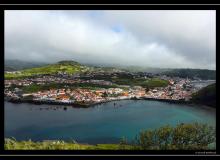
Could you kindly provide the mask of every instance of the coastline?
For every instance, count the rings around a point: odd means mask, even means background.
[[[27,103],[39,105],[45,104],[54,105],[59,105],[72,106],[78,108],[87,108],[92,107],[96,105],[105,103],[110,102],[125,100],[144,100],[157,101],[170,103],[175,104],[191,104],[191,105],[195,104],[190,101],[181,100],[165,99],[150,98],[144,97],[130,97],[132,98],[127,98],[113,99],[97,102],[84,103],[80,103],[72,102],[71,103],[55,101],[48,101],[42,100],[44,101],[36,100],[38,101],[34,100],[16,99],[5,99],[5,101],[13,103]]]

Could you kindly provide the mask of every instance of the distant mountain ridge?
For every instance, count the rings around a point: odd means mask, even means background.
[[[65,60],[57,62],[58,63],[48,64],[39,62],[28,62],[16,60],[6,60],[5,63],[5,71],[20,71],[24,74],[26,75],[43,74],[52,74],[60,72],[65,72],[69,74],[86,72],[100,71],[107,72],[121,71],[138,72],[146,72],[156,74],[161,74],[173,77],[189,78],[194,79],[201,79],[205,80],[210,79],[215,80],[216,78],[216,71],[214,70],[200,69],[181,69],[159,68],[143,67],[135,66],[129,66],[125,67],[119,66],[105,66],[101,65],[101,66],[90,65],[86,64],[84,65],[78,62],[71,60]]]
[[[194,79],[211,80],[215,80],[216,78],[216,72],[215,70],[201,69],[182,68],[174,69],[176,68],[157,68],[147,67],[133,66],[130,66],[126,67],[118,67],[131,72],[146,72],[156,74],[166,75],[172,77],[176,77],[187,78]]]
[[[72,60],[65,60],[57,62],[58,64],[67,65],[82,65],[80,63]]]
[[[5,60],[4,69],[6,71],[16,71],[26,69],[37,67],[39,67],[47,64],[48,63],[36,62],[30,62],[19,60],[6,60],[8,59]]]
[[[169,71],[162,72],[162,74],[164,74],[168,76],[175,77],[187,78],[194,79],[211,80],[215,80],[216,78],[216,72],[215,70],[201,69],[173,69]]]

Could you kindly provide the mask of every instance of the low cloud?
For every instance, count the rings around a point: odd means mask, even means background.
[[[200,68],[215,69],[215,22],[215,11],[5,11],[5,55],[6,59],[19,59],[29,61],[56,62],[62,60],[75,60],[83,63],[104,64],[131,65],[166,68]]]

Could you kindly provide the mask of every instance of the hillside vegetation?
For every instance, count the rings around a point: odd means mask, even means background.
[[[85,72],[89,70],[89,68],[85,66],[79,64],[79,63],[72,61],[61,61],[55,64],[52,64],[40,67],[28,69],[22,70],[20,72],[16,73],[5,73],[5,79],[13,79],[29,77],[37,75],[54,74],[61,72],[64,72],[68,74],[72,74],[76,73]]]
[[[83,144],[79,144],[75,142],[68,142],[57,140],[52,141],[34,142],[30,140],[28,141],[17,141],[13,139],[5,139],[5,149],[8,150],[118,150],[122,149],[121,145],[119,144],[99,144],[95,145]],[[127,145],[123,146],[123,149],[132,149],[134,148],[130,145]]]
[[[5,73],[5,79],[20,79],[28,77],[32,77],[34,76],[41,75],[56,74],[62,72],[62,73],[71,74],[78,73],[83,74],[81,73],[96,72],[109,72],[120,71],[120,70],[113,67],[88,67],[80,64],[80,63],[73,61],[61,61],[55,64],[45,65],[45,66],[28,69],[22,70],[18,72],[12,73]],[[97,79],[110,81],[119,85],[120,85],[141,86],[147,88],[161,87],[165,87],[168,85],[168,81],[157,78],[146,79],[142,78],[134,78],[133,76],[125,74],[120,74],[114,77],[110,75],[97,75],[92,78]],[[101,86],[89,85],[83,84],[83,86],[81,85],[82,86],[76,85],[79,87],[93,87],[104,88],[115,87],[113,86]],[[25,88],[26,89],[31,91],[32,90],[37,90],[40,88],[45,88],[45,86],[34,86],[32,85]],[[81,76],[82,79],[90,79],[90,77],[84,78]]]
[[[192,95],[192,101],[195,103],[202,104],[214,107],[216,107],[216,83],[209,85],[203,88],[197,92]]]
[[[216,78],[216,72],[215,70],[199,69],[173,69],[170,71],[162,72],[162,74],[165,74],[172,77],[176,77],[187,78],[187,77],[191,79],[195,78],[199,78],[205,80],[215,80]]]
[[[5,63],[5,71],[12,71],[17,70],[15,71],[21,70],[21,73],[6,73],[5,76],[6,79],[15,79],[28,77],[37,75],[42,74],[54,74],[60,72],[65,72],[68,74],[87,72],[97,71],[110,72],[116,71],[127,70],[133,72],[141,71],[142,72],[156,73],[163,74],[173,77],[192,78],[198,78],[206,80],[209,79],[216,79],[216,71],[214,70],[200,69],[169,69],[155,68],[137,67],[133,66],[125,68],[117,67],[106,67],[86,66],[74,61],[61,61],[55,64],[51,64],[47,65],[43,63],[36,64],[38,63],[34,62],[26,62],[15,60],[6,60]]]
[[[208,80],[210,79],[215,80],[216,78],[216,71],[214,70],[202,69],[198,69],[184,68],[180,69],[164,68],[155,68],[147,67],[133,66],[130,66],[126,67],[120,67],[128,71],[133,72],[145,72],[157,74],[162,74],[173,77],[190,78],[190,79],[197,78],[204,80]]]
[[[142,78],[128,78],[130,77],[122,78],[118,77],[114,79],[112,79],[112,83],[113,82],[120,85],[126,85],[137,86],[141,86],[147,88],[161,87],[165,87],[170,83],[166,80],[164,80],[157,78],[146,79]]]

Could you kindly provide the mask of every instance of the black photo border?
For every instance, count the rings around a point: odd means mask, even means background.
[[[0,109],[1,124],[0,141],[0,156],[15,155],[58,155],[67,155],[72,156],[79,155],[83,156],[88,155],[130,155],[128,156],[137,155],[135,156],[142,155],[148,155],[146,156],[155,155],[182,155],[205,156],[209,156],[218,155],[219,153],[218,148],[219,150],[218,141],[219,141],[218,134],[219,132],[217,131],[219,122],[217,115],[219,109],[216,108],[216,137],[217,135],[216,142],[216,150],[199,151],[173,150],[165,151],[161,150],[157,151],[153,150],[115,150],[117,151],[109,150],[4,150],[4,103],[3,99],[4,93],[4,82],[2,84],[2,93],[1,91],[2,97],[2,103]],[[218,52],[217,34],[218,24],[217,20],[220,16],[220,10],[218,5],[131,5],[127,4],[121,5],[66,5],[58,5],[55,4],[51,5],[0,5],[0,10],[1,20],[0,24],[1,38],[1,53],[2,67],[1,72],[2,80],[4,81],[4,10],[216,10],[216,53]],[[218,70],[217,57],[217,53],[216,56],[216,74]],[[216,82],[218,77],[216,75]],[[217,99],[217,105],[218,103],[218,97]]]

